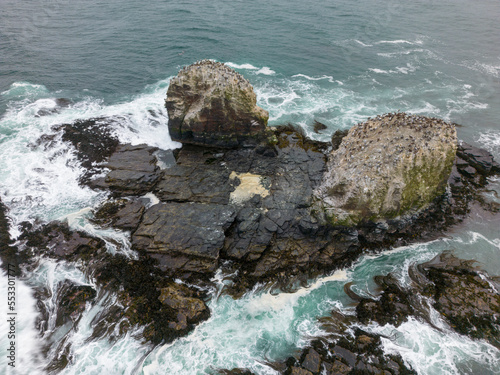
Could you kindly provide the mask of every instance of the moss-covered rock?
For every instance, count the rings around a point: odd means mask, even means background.
[[[425,208],[437,197],[445,192],[446,184],[456,155],[457,143],[456,129],[453,125],[438,119],[397,113],[376,117],[353,127],[343,139],[338,149],[332,152],[329,158],[327,171],[319,188],[315,190],[315,195],[330,221],[335,224],[352,225],[364,221],[375,221],[379,219],[390,219]]]
[[[203,60],[183,68],[170,82],[165,103],[169,117],[168,123],[171,139],[185,143],[223,147],[233,147],[250,138],[254,138],[264,134],[269,116],[268,112],[256,105],[256,96],[250,83],[238,73],[224,64],[207,60]]]

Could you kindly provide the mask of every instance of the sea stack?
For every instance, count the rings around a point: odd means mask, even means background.
[[[165,103],[168,112],[169,120],[168,125],[171,138],[176,141],[192,144],[227,148],[236,147],[249,140],[257,139],[265,132],[269,116],[268,112],[256,105],[256,95],[251,84],[241,75],[229,67],[221,63],[208,60],[203,60],[183,68],[170,82]]]
[[[339,147],[329,155],[327,170],[320,185],[315,191],[315,196],[330,222],[341,225],[354,225],[364,221],[377,221],[414,213],[426,208],[433,200],[445,192],[446,184],[451,172],[457,149],[457,138],[455,126],[440,119],[397,113],[375,117],[353,127],[343,139]]]

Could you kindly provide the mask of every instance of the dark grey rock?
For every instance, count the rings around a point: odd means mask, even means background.
[[[321,361],[320,355],[312,348],[311,348],[302,363],[302,367],[308,370],[314,374],[318,373],[320,371]]]
[[[58,292],[57,300],[59,303],[59,307],[56,312],[56,325],[60,326],[68,322],[76,323],[81,317],[81,315],[85,310],[87,302],[93,301],[96,297],[96,293],[95,289],[87,285],[77,285],[69,280],[65,280],[59,284],[57,288]]]
[[[154,153],[157,149],[146,145],[140,145],[136,146],[128,145],[120,145],[103,166],[111,170],[101,183],[117,195],[123,196],[134,195],[142,195],[151,191],[160,178],[160,169],[156,164],[157,159]]]
[[[130,231],[135,231],[141,220],[145,207],[144,203],[140,200],[119,199],[117,200],[112,200],[105,203],[94,212],[94,217],[93,221],[101,226],[106,227],[112,226],[119,229]]]
[[[217,266],[220,251],[224,244],[225,236],[224,232],[234,220],[236,213],[232,207],[219,205],[195,203],[161,203],[153,206],[145,212],[141,223],[133,235],[132,242],[135,247],[141,250],[161,255],[165,261],[161,263],[174,271],[180,268],[188,271],[201,272],[213,272]]]
[[[481,174],[485,175],[489,175],[491,173],[500,173],[500,167],[498,163],[494,161],[493,156],[487,151],[483,149],[478,148],[469,144],[465,142],[461,142],[458,147],[457,151],[457,155],[462,159],[468,164],[478,170]]]

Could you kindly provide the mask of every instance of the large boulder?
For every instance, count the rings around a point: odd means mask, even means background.
[[[269,116],[268,112],[256,105],[256,96],[250,83],[241,75],[222,63],[205,60],[183,68],[170,82],[165,103],[169,118],[168,127],[172,139],[184,143],[222,147],[233,147],[238,145],[244,140],[257,137],[265,131]]]
[[[380,219],[390,219],[425,208],[437,197],[444,193],[456,154],[457,138],[455,126],[440,119],[396,113],[376,117],[353,127],[343,139],[338,149],[330,155],[326,172],[320,185],[314,193],[327,217],[333,224],[352,225],[364,221],[376,221]]]

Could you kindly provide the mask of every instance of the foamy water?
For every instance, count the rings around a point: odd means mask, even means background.
[[[61,374],[193,374],[214,373],[220,368],[246,367],[257,374],[276,374],[268,362],[284,359],[309,343],[312,337],[325,334],[316,320],[335,309],[351,315],[353,303],[343,292],[344,285],[351,281],[353,291],[366,297],[377,293],[373,276],[393,272],[404,286],[409,286],[408,266],[429,260],[443,251],[451,250],[463,257],[476,259],[491,270],[497,269],[500,242],[497,224],[489,218],[473,216],[464,228],[433,242],[417,244],[363,257],[351,267],[309,282],[309,287],[299,289],[294,293],[283,293],[260,286],[237,300],[220,293],[226,276],[219,273],[213,281],[219,286],[210,292],[211,317],[190,334],[171,343],[155,347],[141,342],[140,326],[123,336],[93,338],[93,328],[107,307],[118,304],[117,296],[103,291],[75,265],[41,258],[34,269],[28,271],[17,281],[19,306],[18,368],[6,374],[44,374],[46,365],[57,356],[59,343],[69,345],[70,362]],[[342,74],[335,65],[316,74],[298,65],[286,69],[265,59],[231,58],[221,59],[247,77],[254,86],[260,106],[269,111],[271,126],[290,122],[302,126],[307,134],[317,139],[328,140],[336,129],[345,129],[372,116],[397,110],[439,117],[464,124],[459,130],[468,142],[484,147],[500,158],[500,133],[498,129],[495,86],[499,65],[475,55],[467,62],[442,55],[440,42],[426,36],[357,38],[351,36],[328,42],[338,55],[348,55],[352,71]],[[134,257],[128,232],[99,228],[88,222],[92,209],[107,198],[107,193],[90,190],[77,184],[82,170],[71,146],[63,142],[54,126],[97,117],[112,118],[112,131],[121,142],[144,143],[165,149],[181,147],[168,136],[167,115],[163,103],[170,76],[160,69],[159,78],[137,88],[140,92],[133,94],[100,95],[87,89],[68,95],[34,82],[14,82],[0,94],[7,107],[0,119],[0,199],[8,206],[12,237],[19,236],[18,225],[22,222],[64,220],[73,228],[104,239],[109,252]],[[471,340],[454,332],[435,314],[434,323],[440,331],[413,318],[399,327],[371,325],[363,328],[385,335],[383,346],[387,353],[398,354],[420,374],[496,374],[500,365],[499,351],[484,342]],[[57,292],[65,280],[94,287],[98,293],[95,301],[88,304],[76,326],[56,327],[54,314],[50,315],[45,332],[36,331],[36,321],[41,317],[33,294],[35,290],[47,290],[47,295],[38,301],[49,311],[55,312]],[[6,299],[6,276],[0,275],[0,302]],[[311,128],[315,119],[329,128],[318,135]],[[66,107],[58,108],[57,101],[61,96],[71,99]],[[0,337],[5,337],[6,326],[3,317],[0,321]],[[0,357],[0,369],[6,368],[6,357]],[[150,192],[147,196],[153,205],[158,199]],[[0,351],[6,352],[6,341],[1,339]],[[492,180],[492,188],[499,191],[499,183]],[[44,134],[52,137],[37,144]],[[170,72],[179,67],[168,66]],[[48,347],[47,355],[41,350]]]

